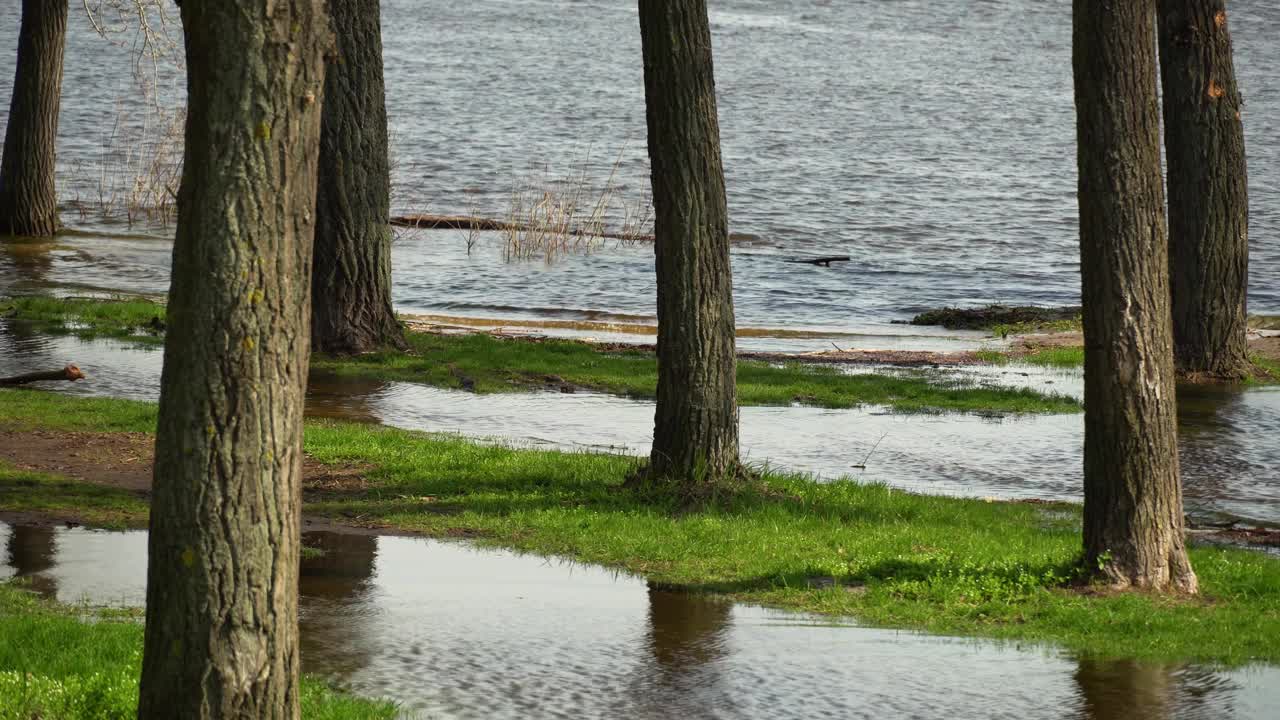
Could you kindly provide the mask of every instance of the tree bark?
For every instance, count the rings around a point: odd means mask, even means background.
[[[1159,39],[1167,167],[1170,267],[1176,369],[1187,375],[1239,380],[1248,375],[1249,364],[1247,346],[1248,202],[1246,163],[1241,113],[1242,102],[1235,75],[1224,0],[1159,0]]]
[[[654,440],[647,476],[679,483],[689,488],[718,481],[738,471],[738,411],[736,399],[735,327],[724,177],[721,158],[709,22],[705,0],[640,0],[639,8],[644,64],[648,136],[655,217],[658,335],[658,380]]]
[[[403,331],[396,318],[391,302],[391,233],[389,221],[390,176],[379,0],[328,0],[338,50],[326,76],[325,103],[322,119],[313,284],[312,342],[316,351],[346,354],[365,352],[388,346],[406,348]]]
[[[1086,569],[1111,586],[1196,591],[1196,579],[1186,555],[1176,439],[1174,367],[1172,359],[1167,237],[1164,218],[1155,69],[1154,0],[1103,3],[1096,0],[1075,0],[1073,38],[1078,141],[1080,238],[1085,349],[1084,560]]]
[[[184,0],[181,8],[188,72],[188,110],[158,423],[149,547],[146,627],[139,718],[297,718],[299,714],[297,610],[302,412],[309,357],[310,276],[324,56],[332,41],[324,0]]]
[[[0,172],[0,235],[49,236],[55,234],[59,226],[55,179],[55,148],[59,114],[68,10],[68,0],[24,0],[14,83]]]

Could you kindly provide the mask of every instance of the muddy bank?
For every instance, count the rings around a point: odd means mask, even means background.
[[[990,330],[998,326],[1024,326],[1030,329],[1064,323],[1073,324],[1079,322],[1081,310],[1080,306],[1054,307],[1024,306],[1008,306],[996,304],[978,308],[942,308],[918,314],[908,322],[913,325],[938,326],[954,330]]]
[[[153,476],[154,436],[146,433],[124,432],[75,432],[36,430],[0,430],[0,461],[14,469],[58,476],[122,492],[144,502],[149,501]],[[368,466],[323,464],[305,455],[303,470],[303,502],[333,500],[362,495],[369,489]],[[89,510],[72,506],[39,510],[0,510],[0,519],[16,524],[39,525],[95,526],[101,523]],[[346,521],[318,516],[303,516],[305,530],[404,535],[414,534],[352,518]],[[146,515],[122,509],[120,518],[126,527],[145,527]],[[21,482],[9,484],[14,493],[22,492]],[[7,489],[0,484],[0,504]]]

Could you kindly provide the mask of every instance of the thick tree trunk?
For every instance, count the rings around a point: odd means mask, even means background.
[[[297,608],[302,414],[309,355],[309,287],[324,58],[332,40],[324,0],[184,0],[181,7],[188,72],[188,110],[158,424],[149,552],[146,628],[139,718],[298,718]]]
[[[11,235],[44,236],[52,235],[58,230],[58,213],[55,186],[55,147],[59,114],[68,10],[68,0],[24,0],[14,83],[0,172],[0,234]]]
[[[391,234],[389,222],[390,178],[379,0],[328,0],[338,51],[327,73],[321,139],[313,284],[312,338],[314,350],[346,354],[365,352],[388,346],[406,348],[402,330],[394,313],[391,300]]]
[[[1248,204],[1244,139],[1241,117],[1242,100],[1236,82],[1224,0],[1159,0],[1159,39],[1167,163],[1170,265],[1175,357],[1177,370],[1188,375],[1230,379],[1244,378],[1249,367],[1247,345]]]
[[[705,0],[639,0],[639,14],[643,48],[649,149],[655,214],[658,334],[658,377],[654,440],[648,476],[692,485],[712,483],[738,470],[738,412],[736,398],[735,328],[724,179],[721,157],[709,23]]]
[[[1168,277],[1168,246],[1164,218],[1155,69],[1154,0],[1103,3],[1092,0],[1074,0],[1074,71],[1078,131],[1079,203],[1085,359],[1084,546],[1086,567],[1111,586],[1196,591],[1196,580],[1185,551],[1175,423],[1175,393]]]

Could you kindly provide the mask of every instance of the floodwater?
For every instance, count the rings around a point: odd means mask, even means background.
[[[858,627],[846,621],[730,604],[700,596],[654,589],[641,580],[590,566],[430,540],[305,532],[304,543],[325,550],[324,556],[303,560],[300,588],[300,621],[303,667],[362,694],[392,697],[417,716],[436,718],[974,718],[1112,720],[1269,719],[1280,705],[1280,670],[1262,665],[1227,671],[1205,666],[1092,660],[1050,649]],[[142,532],[117,533],[0,524],[0,577],[23,576],[39,592],[66,602],[135,606],[145,603],[146,534]]]
[[[745,407],[740,410],[742,450],[748,461],[831,478],[849,476],[918,492],[979,497],[1081,500],[1083,415],[900,414],[877,407],[843,410],[796,407]],[[652,442],[653,403],[590,393],[530,393],[480,395],[407,383],[336,378],[316,373],[310,380],[307,411],[312,415],[493,439],[523,446],[645,454]],[[1197,521],[1237,520],[1280,525],[1280,388],[1183,388],[1179,391],[1180,445],[1186,510]],[[87,382],[47,384],[50,389],[68,393],[154,400],[158,395],[162,353],[114,342],[25,334],[19,326],[0,320],[0,375],[54,368],[73,360],[89,375]],[[974,383],[1028,387],[1080,397],[1082,385],[1080,372],[1013,366],[998,368],[952,368],[941,371]]]
[[[734,253],[738,315],[741,325],[903,333],[889,322],[926,307],[989,302],[1071,304],[1079,298],[1069,3],[1020,0],[961,2],[910,0],[875,5],[825,0],[716,0],[710,4],[732,229],[747,238]],[[647,179],[642,71],[635,3],[625,0],[383,0],[384,34],[396,210],[505,216],[513,184],[528,174],[562,176],[583,165],[592,184],[601,186],[618,158],[619,197],[642,200]],[[127,132],[147,115],[132,86],[128,36],[120,48],[95,36],[80,13],[74,12],[67,55],[58,155],[67,222],[78,233],[57,239],[66,267],[49,282],[162,292],[167,288],[167,249],[163,241],[169,230],[132,231],[101,219],[93,209],[101,191],[128,188],[128,168],[146,148]],[[610,315],[653,319],[652,259],[649,248],[612,249],[548,267],[540,261],[506,264],[496,243],[484,243],[468,256],[460,232],[401,239],[395,258],[396,302],[401,309],[461,314],[583,318]],[[1235,0],[1230,11],[1242,92],[1252,206],[1251,310],[1280,313],[1280,89],[1274,70],[1280,60],[1280,6],[1270,0]],[[0,127],[5,121],[21,3],[0,3]],[[792,256],[846,254],[854,260],[825,269],[783,262]],[[175,73],[161,73],[160,97],[175,103],[183,91]],[[157,272],[131,263],[154,246],[165,260]]]

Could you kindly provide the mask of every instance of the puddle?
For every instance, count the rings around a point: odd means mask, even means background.
[[[652,589],[641,580],[589,566],[423,539],[304,533],[304,543],[324,549],[325,555],[302,562],[300,619],[303,667],[362,693],[392,697],[424,718],[614,718],[846,718],[850,717],[1158,719],[1173,718],[1270,718],[1280,703],[1280,669],[1262,666],[1223,672],[1204,666],[1080,660],[1054,650],[858,627],[839,620],[729,604],[698,596]],[[138,606],[144,599],[146,534],[0,525],[0,577],[22,576],[44,595],[68,602]]]

